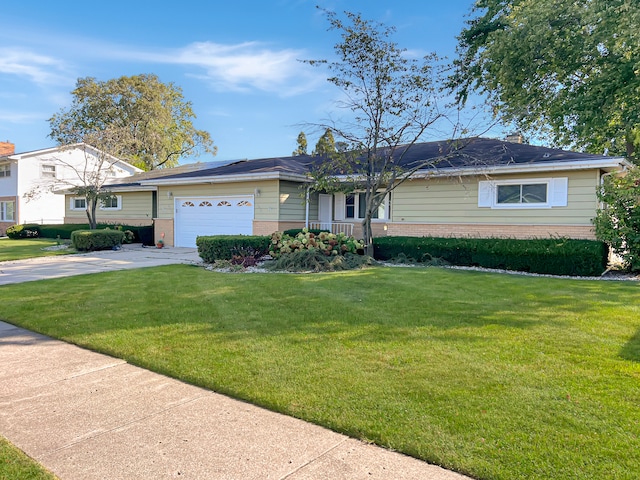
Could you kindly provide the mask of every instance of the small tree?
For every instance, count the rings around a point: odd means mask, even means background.
[[[302,131],[298,134],[297,141],[297,149],[292,152],[292,155],[295,156],[303,155],[307,155],[307,141],[305,133]]]
[[[599,194],[599,198],[604,206],[598,210],[594,223],[597,238],[609,244],[622,259],[626,268],[631,271],[640,271],[640,167],[635,167],[627,172],[625,176],[606,176]]]
[[[95,229],[97,225],[96,211],[99,205],[114,197],[108,186],[108,181],[113,175],[114,166],[121,160],[106,152],[119,142],[119,128],[114,131],[106,130],[86,135],[83,143],[65,146],[60,149],[60,154],[53,157],[52,159],[56,166],[57,175],[53,178],[45,179],[34,186],[24,195],[27,200],[38,198],[42,193],[63,191],[74,194],[85,199],[85,210],[90,229]],[[81,162],[66,159],[64,153],[71,150],[81,150],[84,158]]]
[[[360,15],[348,12],[344,21],[333,12],[325,11],[331,30],[341,30],[342,41],[334,46],[339,61],[307,60],[310,65],[326,67],[332,75],[327,80],[343,91],[345,99],[340,106],[350,111],[352,116],[348,121],[321,126],[341,138],[340,151],[330,152],[326,159],[312,174],[317,191],[331,191],[344,190],[346,185],[353,189],[362,189],[365,193],[365,216],[362,223],[366,254],[373,255],[373,236],[371,220],[387,195],[417,170],[436,163],[438,159],[430,159],[407,168],[402,168],[402,157],[423,134],[443,116],[437,106],[433,62],[437,59],[435,55],[426,56],[422,61],[409,58],[405,51],[387,39],[395,32],[394,28],[362,19]]]

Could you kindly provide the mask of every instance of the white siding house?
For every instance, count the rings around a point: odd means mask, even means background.
[[[63,223],[65,214],[65,196],[53,193],[57,190],[83,185],[85,181],[82,177],[99,173],[115,178],[124,178],[142,171],[125,162],[109,156],[90,146],[83,144],[78,144],[73,146],[59,147],[23,153],[6,153],[0,156],[0,235],[3,235],[8,227],[14,224],[37,223]]]

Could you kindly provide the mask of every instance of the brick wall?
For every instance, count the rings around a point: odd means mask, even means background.
[[[164,238],[164,242],[165,246],[175,246],[174,233],[174,223],[173,219],[154,219],[154,243],[161,239],[162,232],[165,234]]]
[[[424,236],[443,237],[508,238],[526,239],[531,238],[545,238],[554,236],[578,239],[595,239],[595,234],[592,226],[544,225],[488,225],[466,224],[430,224],[408,223],[389,223],[386,235],[393,236]]]

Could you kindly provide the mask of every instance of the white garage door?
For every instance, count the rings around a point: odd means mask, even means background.
[[[253,196],[230,196],[226,197],[209,197],[175,198],[175,245],[179,247],[196,247],[196,237],[206,235],[235,235],[240,234],[251,235],[253,230],[254,206]]]

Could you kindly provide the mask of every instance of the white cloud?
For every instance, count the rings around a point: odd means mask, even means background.
[[[70,80],[60,72],[64,71],[64,64],[53,57],[37,54],[22,48],[0,48],[0,74],[13,75],[30,79],[34,83],[42,85],[56,85],[67,84]]]
[[[311,67],[298,60],[306,57],[304,50],[284,49],[278,50],[270,49],[257,42],[248,42],[232,45],[227,45],[210,42],[199,42],[188,45],[184,48],[161,52],[139,52],[131,54],[139,60],[196,67],[203,69],[204,73],[190,75],[208,82],[217,91],[227,91],[248,92],[256,89],[262,91],[277,93],[282,96],[291,96],[313,90],[325,78],[314,74]]]

